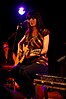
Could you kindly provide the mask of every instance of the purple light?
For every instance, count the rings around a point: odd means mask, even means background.
[[[20,7],[18,13],[21,15],[23,15],[25,12],[23,7]]]

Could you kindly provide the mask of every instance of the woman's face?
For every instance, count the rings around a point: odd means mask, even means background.
[[[4,44],[3,47],[4,51],[7,52],[8,52],[9,48],[8,44]]]
[[[36,18],[30,18],[29,23],[31,24],[29,25],[33,27],[36,26]]]

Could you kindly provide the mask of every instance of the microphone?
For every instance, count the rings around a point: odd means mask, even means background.
[[[23,28],[21,27],[25,25],[30,22],[28,21],[30,20],[25,20],[22,22],[18,24],[20,25],[17,25],[17,31],[19,28]]]
[[[15,32],[7,39],[10,40],[14,35],[15,37],[15,35],[19,28],[22,28],[23,25],[26,25],[26,23],[29,23],[29,20],[24,20],[23,22],[18,24],[16,28],[16,32]]]
[[[26,21],[25,19],[23,23],[27,22],[28,24],[29,22],[28,18]]]
[[[29,20],[25,20],[19,24],[22,25],[22,26],[26,24],[27,23],[29,23]]]

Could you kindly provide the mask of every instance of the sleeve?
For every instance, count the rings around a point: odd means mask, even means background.
[[[45,36],[51,33],[50,32],[49,30],[45,28],[43,31],[43,35]]]

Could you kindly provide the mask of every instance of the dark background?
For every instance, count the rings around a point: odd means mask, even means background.
[[[26,12],[33,8],[33,9],[37,9],[40,13],[41,14],[45,25],[51,32],[50,38],[49,55],[49,59],[50,69],[51,67],[50,72],[51,73],[54,75],[57,74],[58,71],[59,73],[58,68],[60,71],[60,67],[62,67],[61,65],[59,68],[59,64],[61,61],[62,65],[66,66],[65,65],[65,62],[63,62],[64,60],[65,59],[61,60],[58,64],[57,60],[62,57],[65,56],[66,56],[66,33],[65,29],[66,25],[66,18],[65,13],[66,15],[66,9],[65,2],[62,0],[60,1],[56,0],[50,1],[52,0],[8,0],[10,1],[6,0],[7,1],[2,0],[1,2],[0,0],[0,45],[1,45],[3,41],[8,41],[11,47],[15,52],[16,54],[17,48],[17,44],[18,42],[24,34],[25,28],[25,27],[18,31],[16,31],[17,27],[17,26],[20,22],[24,21],[25,17],[25,14],[24,16],[20,16],[18,13],[18,9],[20,5],[21,6],[24,5]]]

